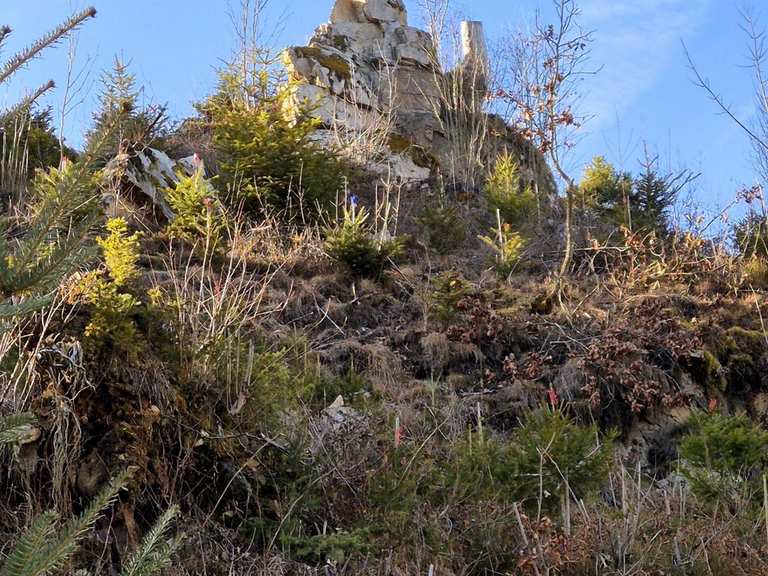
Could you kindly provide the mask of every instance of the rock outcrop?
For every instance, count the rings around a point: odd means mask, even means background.
[[[375,171],[389,174],[403,182],[420,183],[440,173],[456,181],[455,166],[469,154],[463,143],[456,143],[456,120],[447,116],[457,109],[456,94],[461,93],[462,119],[471,117],[475,124],[470,139],[484,142],[482,152],[491,157],[501,148],[517,148],[524,168],[526,163],[525,143],[499,119],[485,114],[481,109],[488,89],[488,58],[482,24],[478,22],[462,23],[463,59],[454,70],[445,72],[438,63],[434,41],[429,33],[409,25],[404,0],[337,0],[328,23],[317,28],[308,45],[285,49],[283,60],[292,80],[294,109],[309,109],[322,123],[319,139],[344,145],[344,140],[379,144],[364,164]]]
[[[406,8],[401,0],[337,0],[332,12],[330,22],[318,27],[308,46],[288,48],[284,54],[284,62],[295,84],[295,103],[313,108],[313,114],[321,120],[330,137],[340,130],[370,135],[369,141],[377,138],[381,143],[379,168],[388,167],[400,178],[407,181],[418,181],[428,179],[434,163],[422,153],[429,149],[436,127],[435,114],[440,108],[439,79],[441,73],[434,63],[434,48],[432,38],[428,33],[408,25]]]
[[[179,174],[191,176],[200,164],[192,157],[174,160],[162,151],[147,147],[134,146],[116,156],[105,165],[104,173],[109,185],[103,196],[104,211],[111,217],[122,216],[140,228],[156,228],[165,223],[172,221],[175,216],[165,197],[165,191],[175,186],[179,179]]]

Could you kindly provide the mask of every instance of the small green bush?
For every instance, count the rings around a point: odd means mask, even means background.
[[[751,210],[743,219],[734,225],[733,230],[733,240],[738,250],[745,259],[756,258],[763,260],[768,260],[768,219],[764,216]]]
[[[758,488],[759,472],[765,468],[765,452],[768,447],[768,433],[755,425],[746,416],[726,416],[718,414],[709,414],[693,417],[689,430],[680,445],[680,454],[683,460],[683,473],[689,481],[694,492],[703,499],[724,499],[729,500],[742,496],[747,496]]]
[[[381,273],[389,260],[397,257],[404,251],[404,240],[398,237],[389,239],[377,238],[368,223],[369,213],[364,207],[359,207],[354,202],[349,208],[345,207],[342,220],[326,231],[325,250],[330,257],[347,266],[352,273],[361,276],[375,277]]]
[[[461,218],[455,207],[443,201],[437,204],[425,207],[419,221],[423,229],[427,245],[438,254],[445,255],[456,249],[465,240],[467,228],[465,220]]]
[[[510,154],[506,153],[499,157],[485,187],[485,191],[492,208],[499,211],[503,220],[518,228],[534,220],[537,212],[537,198],[530,185],[524,185],[521,178],[519,165],[517,159]]]
[[[576,205],[582,209],[598,209],[605,215],[613,215],[620,216],[619,223],[625,223],[626,218],[621,215],[623,208],[622,186],[626,184],[631,190],[631,182],[617,173],[614,167],[601,156],[596,156],[585,170],[581,181],[575,191],[575,197]]]
[[[104,261],[106,270],[90,272],[84,276],[75,290],[74,296],[82,296],[91,310],[91,318],[85,330],[85,336],[93,346],[99,347],[108,342],[134,356],[141,350],[141,342],[133,318],[134,314],[142,304],[137,298],[125,290],[126,285],[138,275],[137,262],[140,255],[139,233],[129,234],[127,223],[121,217],[108,220],[107,227],[108,235],[97,239]]]
[[[517,431],[509,444],[504,444],[500,440],[486,435],[482,428],[468,440],[455,448],[448,482],[453,497],[470,499],[476,501],[521,502],[525,505],[540,501],[544,509],[558,509],[566,495],[584,498],[602,485],[607,478],[612,456],[613,438],[612,434],[600,441],[596,427],[583,427],[576,424],[560,410],[547,408],[529,415]]]
[[[175,215],[174,219],[167,227],[167,232],[171,237],[181,239],[193,243],[201,240],[214,247],[219,244],[226,225],[226,219],[215,190],[209,181],[205,179],[201,166],[192,176],[181,176],[179,180],[174,187],[166,190],[166,198]]]
[[[768,260],[767,260],[756,255],[753,255],[744,262],[744,273],[746,280],[750,286],[758,290],[768,290]]]
[[[286,210],[292,208],[297,213],[302,203],[304,215],[317,214],[316,209],[322,211],[329,206],[344,183],[346,167],[339,157],[312,139],[319,123],[303,107],[307,103],[296,103],[289,83],[274,91],[267,75],[263,76],[259,85],[251,87],[251,92],[259,95],[245,102],[239,95],[236,76],[223,74],[218,92],[199,108],[212,127],[214,147],[223,182],[227,189],[224,199],[232,207],[259,214],[265,209]]]
[[[433,282],[433,286],[428,298],[432,315],[440,321],[446,323],[452,321],[457,315],[459,311],[459,303],[467,296],[472,293],[472,287],[458,272],[451,270],[442,273],[436,277]]]
[[[497,272],[503,277],[509,276],[514,270],[522,258],[522,253],[525,245],[525,241],[519,233],[514,231],[509,224],[501,224],[501,228],[492,230],[493,236],[484,236],[478,237],[481,241],[492,249],[496,254],[495,259]]]
[[[612,458],[614,436],[610,435],[600,441],[596,426],[583,427],[576,424],[560,410],[547,408],[530,415],[517,431],[510,458],[516,471],[518,498],[523,501],[535,500],[542,494],[544,506],[557,507],[568,491],[578,498],[583,498],[601,486],[607,478]]]

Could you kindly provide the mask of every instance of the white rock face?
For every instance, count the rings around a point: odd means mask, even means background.
[[[358,2],[362,7],[363,13],[369,21],[384,23],[395,22],[405,25],[407,21],[407,15],[405,7],[401,0],[366,0],[368,1]]]
[[[407,19],[407,13],[404,3],[400,0],[337,0],[332,11],[331,18],[331,23],[360,23],[371,22],[378,23],[399,22],[405,26]]]
[[[438,128],[434,112],[440,109],[438,83],[443,75],[433,62],[434,47],[432,38],[428,33],[408,25],[406,8],[402,0],[337,0],[332,12],[330,22],[317,28],[308,46],[291,47],[285,50],[283,60],[289,73],[298,86],[294,88],[292,108],[310,109],[328,131],[351,131],[366,134],[385,124],[399,145],[387,152],[383,161],[372,162],[369,168],[375,172],[389,173],[404,182],[422,181],[429,178],[432,166],[420,145],[432,141],[432,133]],[[412,139],[414,114],[418,116],[419,142]],[[394,122],[382,122],[384,117],[394,118]]]

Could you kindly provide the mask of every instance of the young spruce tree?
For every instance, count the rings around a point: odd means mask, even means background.
[[[87,160],[63,170],[52,184],[53,190],[37,208],[30,222],[12,224],[6,214],[0,214],[0,329],[4,320],[42,306],[49,300],[46,296],[65,274],[84,261],[86,254],[84,240],[93,219],[93,210],[84,209],[93,202],[83,196],[83,182],[93,178]],[[0,86],[47,48],[52,46],[96,14],[95,8],[89,8],[73,16],[54,30],[13,56],[0,67]],[[16,116],[27,113],[36,100],[44,93],[53,88],[53,82],[48,82],[15,105],[0,113],[0,124],[10,121]],[[0,48],[11,33],[10,27],[2,26],[0,30]],[[4,191],[0,190],[0,198]]]

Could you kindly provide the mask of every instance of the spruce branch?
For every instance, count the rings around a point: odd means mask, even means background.
[[[22,67],[38,56],[43,50],[54,45],[67,35],[76,29],[87,20],[96,16],[96,8],[90,7],[74,15],[62,24],[38,40],[15,55],[0,68],[0,84],[6,81]]]
[[[33,104],[42,96],[49,91],[55,88],[55,82],[51,79],[32,93],[27,95],[19,102],[7,110],[0,114],[0,125],[7,123],[14,118],[26,113],[30,110]]]
[[[0,446],[7,444],[12,444],[16,443],[29,433],[32,426],[36,423],[36,419],[34,415],[30,413],[19,413],[0,418]]]
[[[8,26],[4,25],[0,27],[0,47],[1,49],[3,43],[11,33],[12,29]]]
[[[28,568],[34,564],[37,557],[55,532],[55,525],[58,515],[53,511],[48,511],[35,520],[33,524],[22,537],[6,560],[0,571],[0,576],[16,576],[29,574]]]
[[[113,504],[121,490],[125,488],[130,477],[130,472],[124,472],[113,479],[93,500],[81,515],[69,521],[58,533],[58,537],[53,541],[42,547],[32,560],[25,566],[23,571],[8,574],[23,574],[27,576],[44,576],[62,567],[76,550],[79,542],[91,529],[100,516],[102,511]]]
[[[0,303],[0,321],[8,320],[31,313],[38,311],[49,305],[52,299],[52,295],[44,295],[46,296],[24,298],[22,301],[16,304],[7,302]],[[0,335],[4,331],[2,326],[0,326]]]
[[[180,539],[176,538],[167,541],[167,534],[173,521],[179,510],[177,506],[172,506],[162,514],[148,534],[146,535],[137,551],[130,558],[121,576],[152,576],[170,565],[173,554],[180,543]]]

